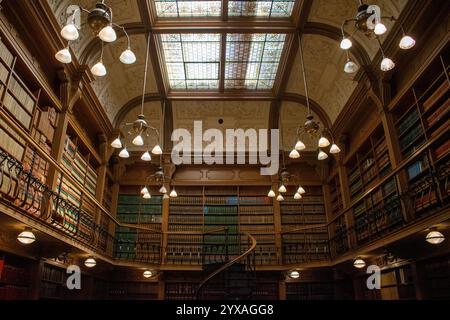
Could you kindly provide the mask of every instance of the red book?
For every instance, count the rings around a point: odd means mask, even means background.
[[[2,273],[4,266],[4,260],[0,260],[0,280],[2,277]]]

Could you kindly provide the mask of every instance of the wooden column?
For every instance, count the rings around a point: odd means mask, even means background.
[[[279,300],[281,301],[285,301],[287,299],[286,288],[286,284],[285,280],[280,280],[279,283],[279,287],[278,285],[279,291]]]
[[[391,113],[387,111],[387,105],[390,100],[389,92],[391,91],[386,88],[390,85],[384,82],[383,85],[384,89],[383,92],[385,92],[384,97],[383,105],[379,107],[380,118],[381,118],[390,159],[392,169],[396,169],[402,160],[401,150],[397,136],[397,131],[395,127],[393,118]],[[398,175],[397,183],[400,194],[404,193],[408,188],[408,179],[406,171],[401,171]],[[413,215],[414,210],[410,207],[410,203],[404,203],[403,210],[402,210],[404,218],[406,222],[410,221],[414,218]]]
[[[161,230],[162,234],[161,245],[161,263],[164,264],[166,259],[166,248],[168,244],[168,239],[169,223],[169,219],[170,199],[165,199],[167,200],[163,200],[162,207],[162,217]],[[175,172],[175,166],[171,162],[170,155],[163,155],[163,162],[164,166],[163,169],[165,175],[171,178]],[[168,189],[170,193],[169,186],[166,186]],[[171,179],[169,183],[173,182]]]
[[[273,199],[273,212],[274,220],[275,242],[275,246],[277,250],[277,260],[279,264],[282,264],[282,233],[281,235],[282,230],[281,209],[280,202],[275,199]],[[278,181],[278,177],[272,177],[272,190],[273,190],[277,193],[278,187],[279,189]],[[270,191],[269,189],[268,192]]]

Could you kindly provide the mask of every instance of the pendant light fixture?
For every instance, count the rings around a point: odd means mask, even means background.
[[[94,76],[98,77],[102,77],[106,76],[107,72],[106,68],[103,63],[103,57],[104,49],[103,44],[102,42],[102,46],[100,58],[98,62],[91,68],[91,72]]]
[[[33,230],[29,227],[26,227],[23,232],[22,232],[17,236],[17,240],[21,243],[27,245],[34,243],[36,241],[36,237],[32,231]]]
[[[90,258],[86,259],[84,263],[86,267],[91,268],[95,267],[97,263],[95,259],[92,257],[88,257]]]
[[[335,144],[333,136],[330,130],[326,128],[323,128],[319,122],[315,121],[311,111],[309,96],[309,91],[306,74],[302,41],[302,40],[299,34],[299,48],[303,79],[305,90],[307,111],[308,115],[305,124],[297,128],[297,141],[294,148],[291,152],[289,156],[292,159],[297,159],[301,157],[299,151],[305,150],[306,146],[301,138],[301,134],[306,134],[313,138],[317,138],[319,150],[318,160],[322,161],[328,159],[328,154],[323,149],[327,148],[331,146],[330,151],[329,149],[330,154],[338,154],[342,150]]]
[[[268,194],[268,197],[273,198],[277,197],[276,196],[276,193],[272,190],[274,189],[271,189]]]
[[[145,270],[143,274],[144,278],[150,278],[155,274],[150,270]]]
[[[300,277],[300,272],[297,270],[290,270],[288,274],[289,278],[294,279],[299,279]]]
[[[359,257],[355,259],[353,265],[355,268],[360,269],[364,268],[366,266],[366,262],[360,257]]]
[[[144,74],[142,94],[141,105],[141,109],[140,113],[135,121],[131,123],[127,123],[122,125],[122,127],[131,127],[128,133],[133,135],[132,142],[133,146],[141,147],[145,145],[145,138],[149,139],[150,135],[149,130],[155,133],[159,142],[160,138],[159,130],[149,125],[144,116],[145,96],[147,83],[148,73],[149,58],[150,44],[150,33],[147,39],[147,45]],[[163,153],[161,146],[158,144],[152,147],[148,144],[147,150],[141,155],[141,160],[148,162],[152,160],[152,158],[149,150],[151,149],[154,155],[162,155]],[[111,147],[119,149],[121,148],[122,144],[120,140],[120,134],[119,137],[111,143]],[[163,103],[163,109],[165,109],[165,105]]]
[[[362,0],[360,0],[358,9],[355,18],[347,19],[343,22],[341,30],[342,38],[340,46],[342,50],[348,50],[352,48],[352,41],[346,34],[345,27],[351,22],[355,22],[356,31],[362,32],[364,34],[370,39],[376,39],[380,44],[380,37],[386,34],[388,30],[386,26],[383,22],[383,19],[394,21],[398,19],[392,16],[388,17],[383,17],[381,14],[381,8],[376,5],[370,5],[364,4]],[[409,50],[415,46],[416,42],[412,37],[406,34],[402,24],[400,25],[403,35],[402,39],[400,40],[399,47],[404,50]],[[383,59],[380,68],[384,73],[395,68],[395,64],[390,58],[386,57],[382,49]],[[347,73],[356,73],[354,64],[350,59],[345,66],[344,71]]]
[[[427,242],[433,245],[437,245],[440,244],[445,241],[445,236],[440,232],[436,230],[432,230],[427,234],[426,239]]]
[[[347,59],[347,61],[344,67],[344,72],[348,74],[352,74],[356,73],[359,69],[359,66],[351,59],[348,51],[346,51]]]
[[[97,35],[102,42],[102,52],[103,50],[103,43],[111,43],[117,41],[117,34],[114,28],[118,28],[124,33],[127,38],[127,47],[120,56],[119,59],[123,64],[132,64],[136,62],[136,57],[134,53],[131,49],[131,45],[129,36],[126,30],[123,26],[113,23],[113,13],[111,8],[106,5],[104,0],[97,3],[93,9],[89,10],[77,5],[69,5],[66,11],[68,17],[66,21],[66,25],[62,28],[60,33],[63,38],[69,42],[78,40],[80,35],[79,31],[81,28],[81,13],[87,13],[87,23],[95,35]],[[67,64],[72,62],[72,58],[68,47],[56,53],[55,57],[59,62]],[[94,75],[98,77],[106,76],[106,68],[101,60],[93,66],[91,70]]]
[[[172,190],[173,191],[171,191],[169,196],[172,198],[177,198],[178,196],[177,192],[176,191],[174,187]]]

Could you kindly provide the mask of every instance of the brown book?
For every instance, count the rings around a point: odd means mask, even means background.
[[[433,94],[423,103],[424,111],[428,110],[430,108],[447,92],[450,87],[450,85],[448,81],[446,79]]]

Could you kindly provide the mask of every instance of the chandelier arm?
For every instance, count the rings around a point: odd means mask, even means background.
[[[113,25],[114,26],[120,29],[121,29],[121,30],[125,35],[127,39],[128,47],[129,50],[131,46],[131,43],[129,35],[126,30],[124,26],[114,23],[112,23]]]
[[[100,62],[103,63],[104,48],[104,43],[105,42],[101,41],[102,48],[101,49]]]
[[[384,58],[386,57],[385,52],[383,48],[380,40],[378,36],[376,38],[380,48],[383,58]]]
[[[349,22],[353,21],[357,21],[358,20],[354,18],[352,19],[348,19],[344,20],[344,21],[341,27],[341,32],[344,39],[345,37],[345,27]]]

